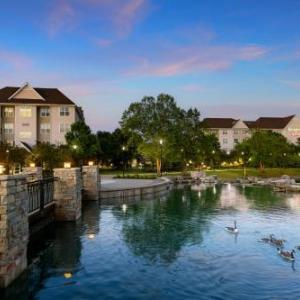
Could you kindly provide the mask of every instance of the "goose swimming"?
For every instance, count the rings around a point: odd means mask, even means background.
[[[239,231],[237,227],[237,223],[238,222],[234,221],[234,227],[225,227],[225,230],[231,233],[238,233]]]
[[[295,250],[290,251],[292,252],[286,251],[281,250],[283,249],[277,248],[278,252],[279,255],[285,259],[289,260],[290,261],[294,261],[295,259],[295,255],[294,257]]]
[[[276,246],[278,246],[283,247],[285,240],[281,239],[276,239],[272,233],[270,236],[270,243]]]

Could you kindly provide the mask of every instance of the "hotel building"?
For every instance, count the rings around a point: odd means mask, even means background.
[[[27,83],[21,87],[5,87],[0,90],[0,115],[1,131],[0,142],[15,145],[26,144],[31,146],[39,142],[48,142],[54,144],[64,144],[66,133],[74,122],[84,119],[82,110],[71,100],[56,88],[33,88]]]
[[[300,118],[295,115],[285,117],[261,117],[254,121],[247,121],[237,120],[230,118],[207,118],[203,120],[203,124],[207,131],[216,135],[219,141],[221,149],[228,152],[232,151],[234,149],[235,145],[250,137],[252,132],[255,130],[270,130],[281,134],[286,137],[289,142],[296,144],[300,136]]]

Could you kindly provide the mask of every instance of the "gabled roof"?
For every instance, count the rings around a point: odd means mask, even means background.
[[[35,92],[41,96],[40,98],[34,97],[35,99],[22,98],[18,97],[14,97],[14,93],[16,96],[20,90],[21,92],[22,87],[5,87],[0,90],[0,104],[10,104],[8,103],[17,104],[52,104],[75,105],[75,103],[62,93],[62,92],[55,88],[33,88]]]
[[[284,129],[288,124],[295,116],[296,115],[290,115],[292,116],[282,117],[261,117],[256,120],[257,121],[251,122],[252,121],[245,122],[250,128],[265,129]],[[248,124],[246,123],[250,123],[250,127]]]
[[[203,120],[203,124],[205,128],[231,128],[240,120],[231,119],[233,118],[206,118]]]

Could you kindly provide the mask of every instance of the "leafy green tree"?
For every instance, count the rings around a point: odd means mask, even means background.
[[[235,149],[239,157],[243,157],[244,161],[253,166],[258,167],[262,170],[267,166],[270,167],[283,167],[288,165],[290,157],[293,151],[292,145],[288,143],[287,139],[282,135],[278,133],[271,131],[267,131],[259,130],[254,132],[250,138],[237,145]]]
[[[63,157],[59,155],[59,151],[57,146],[49,143],[38,143],[33,147],[32,151],[28,157],[26,158],[27,163],[33,162],[38,166],[42,167],[46,170],[53,170],[53,168],[60,166],[62,161]]]
[[[92,133],[90,128],[83,121],[79,121],[72,124],[71,129],[66,135],[67,144],[72,152],[73,160],[77,163],[82,164],[84,160],[93,159],[99,157],[100,151],[100,146],[97,137]]]
[[[157,173],[161,174],[162,157],[165,161],[174,155],[174,134],[178,126],[178,119],[180,118],[181,110],[177,105],[173,97],[166,94],[160,94],[157,98],[151,97],[144,97],[141,102],[136,102],[131,104],[128,109],[124,112],[120,123],[122,128],[125,133],[131,136],[131,139],[135,141],[138,145],[138,150],[145,158],[155,162],[156,164]]]

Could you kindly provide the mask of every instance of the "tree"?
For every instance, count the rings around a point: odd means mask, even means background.
[[[97,137],[101,150],[101,162],[108,165],[112,163],[114,166],[119,167],[123,165],[123,161],[126,165],[129,160],[131,160],[138,155],[137,154],[136,145],[131,141],[129,136],[125,134],[122,130],[118,128],[112,133],[104,131],[100,131],[97,133]]]
[[[141,102],[136,102],[131,104],[128,109],[124,112],[120,123],[123,131],[128,135],[131,136],[131,140],[136,142],[138,145],[138,149],[145,158],[156,162],[157,173],[160,174],[161,170],[162,158],[166,159],[171,157],[174,153],[174,134],[178,126],[178,119],[180,118],[181,110],[177,105],[173,97],[166,94],[160,94],[156,99],[153,97],[144,97]]]
[[[38,166],[42,167],[46,170],[52,171],[54,167],[58,167],[61,163],[63,159],[63,158],[59,153],[58,147],[49,143],[38,143],[33,147],[32,151],[27,158],[27,163],[33,162]]]
[[[288,143],[287,139],[282,135],[278,133],[271,131],[265,131],[259,130],[254,132],[250,138],[237,145],[235,149],[236,153],[240,158],[243,154],[243,160],[252,166],[259,167],[262,171],[266,166],[271,167],[283,167],[289,164],[289,159],[292,152],[292,145]]]
[[[83,121],[79,121],[72,124],[71,129],[66,135],[66,140],[70,150],[72,151],[72,155],[75,162],[82,164],[83,160],[92,159],[99,157],[100,151],[100,147],[96,135],[92,134],[91,130],[88,125],[86,125]]]

